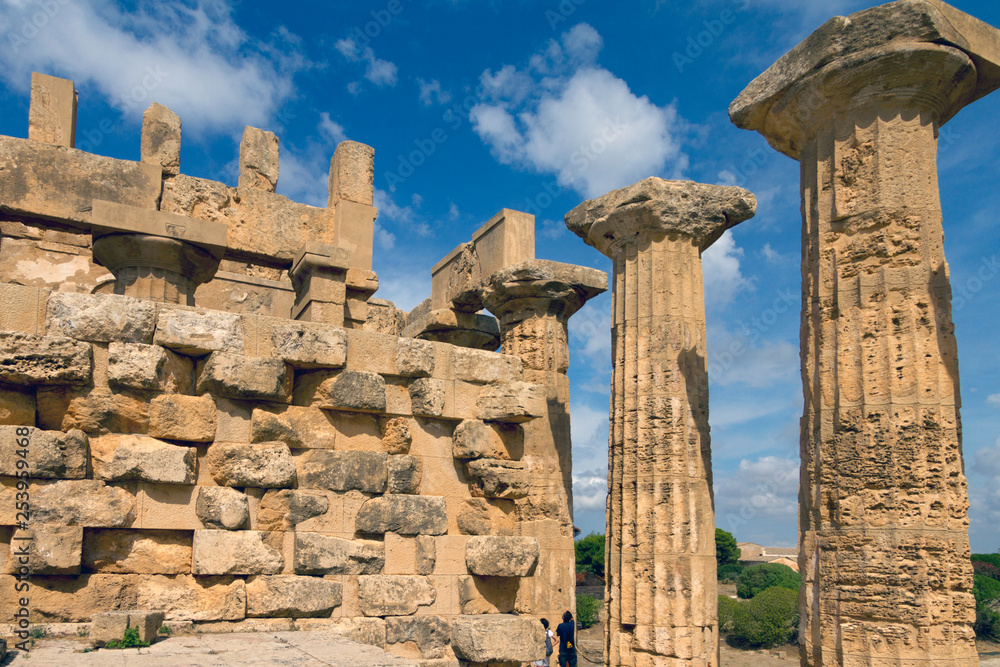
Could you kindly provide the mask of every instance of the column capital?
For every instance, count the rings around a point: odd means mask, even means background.
[[[700,251],[707,249],[728,229],[754,216],[756,209],[756,199],[752,193],[740,187],[708,185],[687,181],[669,181],[657,178],[649,178],[634,185],[614,191],[602,197],[585,202],[566,214],[565,219],[568,228],[608,257],[614,258],[628,242],[648,242],[671,236],[688,238]]]
[[[521,311],[537,312],[540,302],[545,310],[558,313],[560,317],[567,319],[579,310],[585,303],[608,289],[608,278],[605,272],[595,269],[546,260],[527,260],[495,272],[485,282],[483,298],[487,308],[499,318],[502,326],[507,319],[520,320]]]
[[[901,108],[930,114],[941,126],[967,105],[1000,87],[1000,31],[938,0],[913,0],[891,3],[830,20],[749,84],[729,108],[730,118],[739,127],[760,132],[775,149],[797,160],[804,144],[813,138],[820,128],[848,112],[864,109]]]

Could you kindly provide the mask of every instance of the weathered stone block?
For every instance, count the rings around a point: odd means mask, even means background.
[[[384,450],[390,454],[408,454],[412,442],[412,437],[410,429],[409,421],[403,418],[392,418],[385,421],[382,427],[382,442]]]
[[[202,356],[218,351],[242,353],[244,344],[244,330],[242,318],[238,314],[196,309],[161,307],[157,319],[153,342],[162,346],[190,356]]]
[[[290,575],[286,576],[257,576],[247,583],[247,617],[291,617],[295,618],[318,617],[329,617],[333,609],[341,605],[342,599],[342,583],[313,577]]]
[[[504,577],[521,577],[530,576],[537,564],[540,550],[538,538],[506,536],[476,536],[470,538],[466,544],[466,564],[472,574],[483,576]]]
[[[465,420],[456,427],[453,438],[453,456],[457,459],[474,459],[485,458],[509,460],[511,457],[499,433],[491,426],[480,420]]]
[[[244,443],[222,443],[218,442],[210,446],[205,461],[214,480],[220,485],[234,487],[283,488],[292,486],[296,477],[295,462],[287,445],[277,442],[248,444]]]
[[[357,490],[369,493],[385,493],[387,486],[388,475],[387,462],[388,456],[382,452],[350,451],[311,450],[299,457],[299,480],[301,488],[314,488],[341,491]]]
[[[451,645],[458,658],[478,663],[497,662],[530,662],[545,654],[544,630],[540,624],[533,619],[513,616],[460,616],[455,619],[452,626]]]
[[[32,72],[29,111],[29,124],[28,135],[30,140],[70,148],[75,147],[78,96],[73,81],[37,72]]]
[[[460,533],[468,535],[514,535],[514,525],[512,519],[499,508],[492,505],[483,498],[473,498],[466,500],[456,517]]]
[[[28,529],[20,529],[15,531],[10,543],[10,552],[7,566],[8,572],[38,575],[76,575],[80,574],[83,535],[83,528],[78,526],[39,525]]]
[[[414,643],[419,650],[421,657],[425,659],[440,659],[446,657],[446,650],[450,642],[451,630],[451,623],[446,617],[431,615],[412,617],[392,617],[386,619],[386,644],[397,644]]]
[[[416,547],[416,573],[422,575],[428,575],[432,574],[435,568],[436,560],[436,546],[435,539],[431,536],[420,535],[415,537]]]
[[[49,336],[63,336],[89,342],[111,342],[148,343],[152,341],[156,315],[154,303],[119,295],[88,294],[65,292],[51,292],[47,302],[46,329]]]
[[[281,534],[255,531],[236,531],[203,530],[194,532],[192,570],[194,575],[228,575],[277,574],[281,572],[284,566],[284,560],[281,550]]]
[[[328,409],[337,409],[366,412],[384,412],[386,408],[386,394],[384,378],[378,373],[344,370],[335,377],[323,382],[317,390],[317,406]]]
[[[530,477],[520,461],[507,461],[495,459],[478,459],[466,462],[465,466],[466,474],[470,479],[473,495],[481,497],[492,498],[519,499],[527,496],[530,488]]]
[[[417,494],[422,476],[422,463],[418,458],[407,455],[388,456],[387,464],[388,472],[388,482],[386,492],[390,494]]]
[[[408,388],[410,396],[412,413],[416,416],[433,417],[440,417],[443,413],[446,396],[446,385],[445,381],[429,378],[420,378],[411,383]]]
[[[196,510],[197,515],[204,527],[210,529],[239,530],[249,526],[249,505],[247,497],[244,493],[228,487],[214,487],[200,486],[197,491]]]
[[[398,338],[396,353],[396,365],[398,374],[405,377],[428,377],[433,374],[435,365],[435,348],[431,342],[413,338]]]
[[[328,512],[330,507],[329,499],[318,493],[283,489],[267,491],[262,498],[257,513],[257,525],[260,530],[286,531],[294,529],[296,525],[311,518],[322,515]]]
[[[338,368],[345,365],[347,356],[347,334],[341,327],[313,325],[297,322],[271,324],[273,356],[281,358],[297,368]]]
[[[478,383],[507,383],[519,380],[523,371],[521,358],[487,351],[460,347],[453,347],[452,352],[452,368],[455,379],[463,381]]]
[[[114,392],[102,387],[85,388],[69,387],[39,387],[37,393],[38,424],[43,428],[66,431],[79,429],[92,436],[110,433],[146,433],[148,429],[148,401],[144,398],[139,398],[124,391]]]
[[[374,156],[374,149],[370,146],[355,141],[344,141],[338,145],[332,158],[329,183],[329,195],[331,204],[337,200],[344,200],[369,205],[373,204]]]
[[[330,574],[376,574],[382,571],[385,560],[384,545],[380,542],[342,539],[315,533],[295,532],[294,569],[297,574],[325,575]]]
[[[158,631],[165,619],[165,613],[161,611],[116,611],[95,613],[92,619],[88,639],[93,646],[103,646],[109,642],[116,641],[121,641],[126,630],[135,629],[138,633],[139,641],[151,643],[156,640]]]
[[[392,532],[403,535],[444,535],[448,529],[448,521],[446,503],[443,497],[404,495],[387,495],[367,500],[362,506],[356,518],[356,529],[361,533],[381,534]]]
[[[31,485],[31,497],[34,522],[73,526],[94,527],[127,527],[135,519],[136,505],[135,496],[122,488],[110,486],[99,480],[65,480],[52,483]]]
[[[189,531],[145,530],[88,530],[84,536],[82,564],[85,571],[105,573],[167,574],[171,575],[191,573],[192,537]]]
[[[166,107],[155,102],[147,108],[143,115],[140,150],[141,162],[160,166],[164,175],[178,175],[180,167],[181,133],[181,121],[179,116]]]
[[[46,431],[32,427],[0,426],[0,475],[15,477],[22,471],[18,467],[19,461],[25,461],[28,467],[24,469],[31,478],[84,479],[87,475],[87,468],[89,457],[89,440],[85,433],[79,430],[72,430],[67,433],[59,431]],[[18,450],[26,450],[26,457],[20,457]]]
[[[546,392],[544,386],[525,382],[511,382],[506,384],[483,387],[477,402],[477,417],[482,420],[521,423],[542,416],[546,413]]]
[[[197,457],[197,449],[170,444],[150,437],[138,435],[108,435],[93,439],[91,448],[95,478],[113,481],[125,481],[130,480],[177,484],[194,484],[196,479],[195,468]]]
[[[0,381],[17,385],[82,385],[90,381],[92,373],[92,352],[90,344],[59,336],[46,336],[0,332]]]
[[[0,424],[5,425],[34,426],[36,422],[36,403],[34,389],[16,390],[12,388],[2,388],[0,392]]]
[[[150,403],[149,435],[153,437],[193,442],[210,442],[215,439],[217,407],[211,396],[185,396],[177,394],[165,394],[153,398]]]
[[[238,184],[240,188],[253,188],[269,192],[274,192],[277,184],[279,172],[279,141],[277,136],[271,132],[246,125],[240,145],[239,164],[239,179]]]
[[[426,577],[418,576],[388,575],[370,575],[358,577],[358,601],[361,612],[366,616],[403,616],[415,614],[419,606],[425,606],[433,604],[436,598],[435,589]]]
[[[252,442],[280,441],[295,449],[334,449],[337,437],[337,431],[327,413],[318,408],[294,406],[283,408],[254,408],[252,416],[251,431]]]
[[[167,621],[198,621],[241,620],[245,617],[246,603],[246,589],[244,580],[230,577],[196,577],[189,575],[166,576],[152,575],[140,577],[137,586],[137,607],[160,609],[166,613]]]
[[[108,367],[108,382],[110,386],[183,394],[191,393],[194,388],[194,365],[193,360],[173,353],[160,346],[128,343],[113,342],[109,344]]]
[[[198,393],[210,393],[232,399],[247,400],[261,400],[287,403],[291,402],[292,373],[285,361],[275,358],[247,357],[236,354],[217,352],[211,355],[203,368],[197,384]]]
[[[465,575],[458,577],[459,602],[462,614],[474,615],[479,614],[501,614],[510,613],[515,611],[520,582],[519,578],[484,578]]]

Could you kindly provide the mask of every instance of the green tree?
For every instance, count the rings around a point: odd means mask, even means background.
[[[576,619],[578,625],[582,630],[590,627],[597,623],[599,616],[599,612],[601,605],[601,601],[594,597],[586,594],[577,595],[577,615]]]
[[[576,572],[588,572],[603,578],[605,573],[604,569],[605,561],[605,536],[594,532],[576,541],[575,546]]]
[[[767,648],[775,645],[793,641],[797,633],[798,617],[798,595],[795,591],[776,585],[761,592],[751,600],[742,601],[732,611],[732,631],[730,636],[736,645],[748,648]]]
[[[788,566],[772,563],[766,563],[746,568],[740,575],[737,585],[737,596],[743,599],[753,598],[761,592],[772,587],[783,587],[797,592],[801,585],[801,576]]]
[[[734,564],[738,562],[741,552],[733,535],[727,531],[716,527],[715,534],[717,565],[720,567],[730,564]]]

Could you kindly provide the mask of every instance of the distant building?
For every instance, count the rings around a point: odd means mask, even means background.
[[[798,553],[798,548],[765,547],[751,542],[737,543],[740,550],[740,562],[746,565],[775,562],[776,561],[783,560],[782,564],[790,564],[786,561],[797,563]],[[797,570],[797,565],[792,568]]]

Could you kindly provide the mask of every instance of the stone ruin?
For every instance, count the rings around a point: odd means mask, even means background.
[[[114,636],[130,623],[211,631],[337,628],[352,638],[429,666],[521,663],[545,654],[540,617],[554,618],[575,606],[569,409],[567,320],[591,298],[608,288],[601,271],[535,259],[534,217],[505,209],[433,269],[433,295],[410,314],[374,297],[379,279],[372,270],[374,150],[360,143],[342,142],[332,157],[328,207],[305,206],[274,193],[279,171],[278,138],[248,126],[241,139],[237,187],[180,173],[181,119],[157,103],[144,112],[138,163],[75,150],[76,91],[71,81],[33,74],[28,139],[0,136],[0,543],[0,606],[14,614],[25,597],[31,623],[94,623],[94,631]]]

